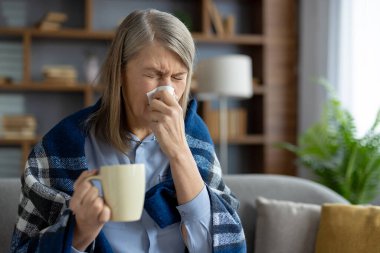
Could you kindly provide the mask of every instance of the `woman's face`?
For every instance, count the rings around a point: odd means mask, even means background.
[[[173,87],[176,96],[179,100],[182,96],[185,90],[188,71],[178,55],[162,46],[158,42],[150,43],[127,63],[123,87],[123,94],[128,121],[129,130],[133,131],[134,128],[148,128],[148,115],[149,107],[148,100],[146,93],[160,86],[169,85]]]

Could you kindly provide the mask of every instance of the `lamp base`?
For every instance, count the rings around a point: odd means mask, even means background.
[[[228,105],[228,98],[222,96],[222,97],[219,98],[219,114],[220,112],[219,121],[219,125],[220,157],[220,161],[223,175],[224,174],[228,174],[228,115],[227,111]]]

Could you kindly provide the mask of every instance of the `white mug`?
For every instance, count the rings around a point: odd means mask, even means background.
[[[111,221],[135,221],[141,218],[144,203],[145,193],[145,168],[144,164],[120,164],[118,165],[102,166],[100,169],[99,175],[92,176],[86,179],[89,180],[98,180],[101,182],[105,203],[111,208]]]

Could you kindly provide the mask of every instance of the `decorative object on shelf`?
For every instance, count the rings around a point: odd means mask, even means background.
[[[214,26],[217,36],[222,36],[225,34],[222,17],[221,16],[216,6],[212,0],[205,0],[206,2],[207,9],[209,13],[211,20],[211,21]]]
[[[37,125],[35,117],[30,115],[3,115],[2,118],[2,138],[5,139],[32,139],[36,137],[36,131]]]
[[[84,70],[86,81],[89,84],[95,85],[99,82],[98,81],[97,79],[100,68],[100,65],[98,57],[94,53],[88,52],[87,54],[86,52],[86,57],[84,65]]]
[[[197,68],[198,96],[200,100],[207,100],[218,99],[219,103],[219,109],[220,113],[219,117],[220,151],[221,164],[225,174],[228,174],[228,117],[227,112],[228,102],[228,98],[249,98],[253,95],[252,74],[252,61],[250,57],[246,55],[233,54],[231,55],[226,55],[205,59],[199,62]]]
[[[235,34],[235,16],[231,15],[229,15],[225,17],[223,21],[224,31],[225,35],[229,35],[230,36]]]
[[[297,146],[287,143],[279,145],[296,154],[298,158],[298,163],[303,166],[311,170],[318,178],[320,182],[340,194],[353,204],[370,203],[380,192],[380,133],[377,131],[380,123],[380,110],[372,126],[362,138],[356,136],[356,129],[353,117],[347,110],[343,109],[340,102],[333,93],[332,89],[323,81],[322,83],[328,91],[329,97],[326,103],[324,111],[319,121],[313,125],[299,136]]]
[[[53,66],[44,66],[43,69],[44,82],[50,83],[51,84],[55,84],[74,85],[77,81],[77,73],[76,69],[72,66],[68,65],[55,65]]]
[[[0,85],[8,85],[12,83],[12,78],[10,77],[4,76],[0,76]]]
[[[46,30],[55,31],[61,29],[63,23],[67,20],[67,16],[65,13],[57,12],[48,12],[41,21],[37,24],[37,28],[41,30]]]

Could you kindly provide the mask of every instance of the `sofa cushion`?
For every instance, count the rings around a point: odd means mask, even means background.
[[[276,200],[260,197],[256,199],[257,211],[257,218],[255,246],[255,253],[265,253],[269,252],[274,253],[282,253],[286,252],[299,253],[314,253],[316,235],[317,235],[320,213],[320,206],[318,205]]]
[[[322,208],[321,217],[316,246],[316,253],[356,253],[360,252],[371,253],[380,252],[380,207],[372,206],[360,206],[337,204],[325,204]]]

